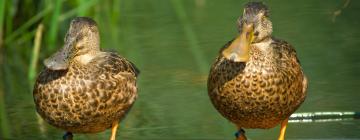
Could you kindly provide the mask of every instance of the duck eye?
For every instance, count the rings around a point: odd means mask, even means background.
[[[254,36],[258,36],[259,34],[259,32],[257,30],[254,34]]]
[[[76,49],[77,48],[79,50],[83,49],[85,47],[82,45],[77,45]]]

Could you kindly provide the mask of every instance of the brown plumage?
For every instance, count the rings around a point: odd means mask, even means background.
[[[223,47],[211,68],[208,80],[208,94],[215,108],[219,111],[221,115],[235,124],[239,129],[246,128],[260,128],[265,129],[274,127],[279,123],[283,122],[282,130],[284,134],[288,117],[298,108],[305,99],[307,86],[307,81],[293,47],[285,41],[276,39],[271,36],[272,29],[271,22],[267,19],[268,13],[267,7],[261,3],[255,2],[247,3],[243,16],[239,18],[240,36],[236,39],[231,41]],[[283,133],[278,139],[283,139]],[[242,139],[247,139],[243,134]]]
[[[92,133],[104,131],[106,129],[117,126],[117,123],[124,117],[131,107],[137,97],[137,91],[136,80],[139,72],[133,64],[129,61],[117,54],[112,52],[102,52],[99,48],[99,43],[98,30],[95,22],[88,18],[77,18],[72,21],[68,32],[65,39],[65,45],[61,50],[45,61],[46,68],[41,72],[37,78],[33,93],[36,109],[40,116],[50,124],[54,126],[73,133]],[[113,139],[115,139],[115,134],[112,135]]]

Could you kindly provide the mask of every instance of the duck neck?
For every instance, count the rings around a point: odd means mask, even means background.
[[[74,62],[77,62],[75,63],[85,65],[87,64],[94,58],[98,55],[100,51],[96,50],[92,50],[87,52],[86,53],[77,55],[73,58]]]
[[[270,46],[272,42],[273,41],[271,37],[269,37],[259,42],[251,44],[250,51],[250,57],[249,62],[262,63],[263,63],[262,60],[263,62],[266,58],[267,56],[268,58],[270,54],[271,56],[271,50],[272,48]]]

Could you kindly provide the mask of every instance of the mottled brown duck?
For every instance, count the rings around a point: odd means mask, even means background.
[[[228,43],[220,50],[219,54],[211,68],[208,80],[208,94],[214,106],[221,115],[236,125],[239,131],[237,133],[237,139],[242,140],[246,139],[243,129],[267,129],[272,128],[281,123],[280,135],[278,139],[283,140],[289,116],[298,109],[306,97],[307,81],[300,64],[295,50],[290,44],[282,40],[276,39],[272,36],[272,23],[269,19],[269,11],[266,5],[260,2],[251,2],[246,4],[243,14],[238,21],[239,36]]]
[[[96,133],[112,128],[111,140],[115,140],[116,132],[119,122],[127,113],[137,98],[137,87],[136,82],[139,71],[131,62],[114,52],[106,52],[100,51],[99,31],[96,22],[89,18],[79,17],[72,20],[64,41],[64,46],[56,53],[44,61],[45,68],[38,76],[34,87],[33,94],[36,109],[40,116],[50,124],[67,132],[64,136],[64,139],[72,139],[72,133]]]

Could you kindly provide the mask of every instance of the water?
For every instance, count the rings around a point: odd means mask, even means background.
[[[139,98],[127,117],[121,124],[118,134],[118,139],[134,140],[149,139],[213,139],[217,140],[234,139],[235,127],[221,116],[213,107],[208,98],[206,88],[206,79],[210,66],[214,60],[220,47],[233,38],[237,34],[235,22],[242,11],[244,2],[236,0],[221,1],[199,0],[170,1],[160,0],[145,1],[126,1],[122,3],[119,30],[113,30],[106,27],[99,21],[102,38],[102,47],[109,50],[116,50],[136,64],[141,71],[139,81]],[[284,1],[277,0],[266,2],[271,9],[271,18],[274,28],[274,36],[289,41],[296,49],[300,60],[309,80],[308,98],[297,112],[360,111],[359,101],[360,97],[360,77],[358,73],[360,69],[360,39],[360,21],[358,17],[360,2],[353,0],[347,6],[343,6],[345,1],[334,1],[312,0],[285,2]],[[4,77],[6,91],[5,95],[6,119],[6,127],[11,135],[11,139],[60,139],[64,132],[41,121],[35,112],[30,85],[24,79],[25,73],[21,73],[20,67],[15,67],[8,59],[4,69],[9,74]],[[286,138],[296,140],[325,139],[360,139],[360,120],[347,120],[343,121],[316,123],[289,123]],[[254,140],[261,139],[269,140],[276,139],[279,131],[279,127],[267,130],[247,130],[247,137]],[[110,131],[108,130],[102,133],[74,135],[76,139],[107,139],[110,135]],[[119,34],[117,43],[109,43],[113,32]],[[338,10],[342,11],[335,19],[334,14]],[[27,59],[22,57],[17,57],[12,59]],[[12,79],[15,81],[10,83],[8,79]],[[44,57],[50,54],[40,54]]]

